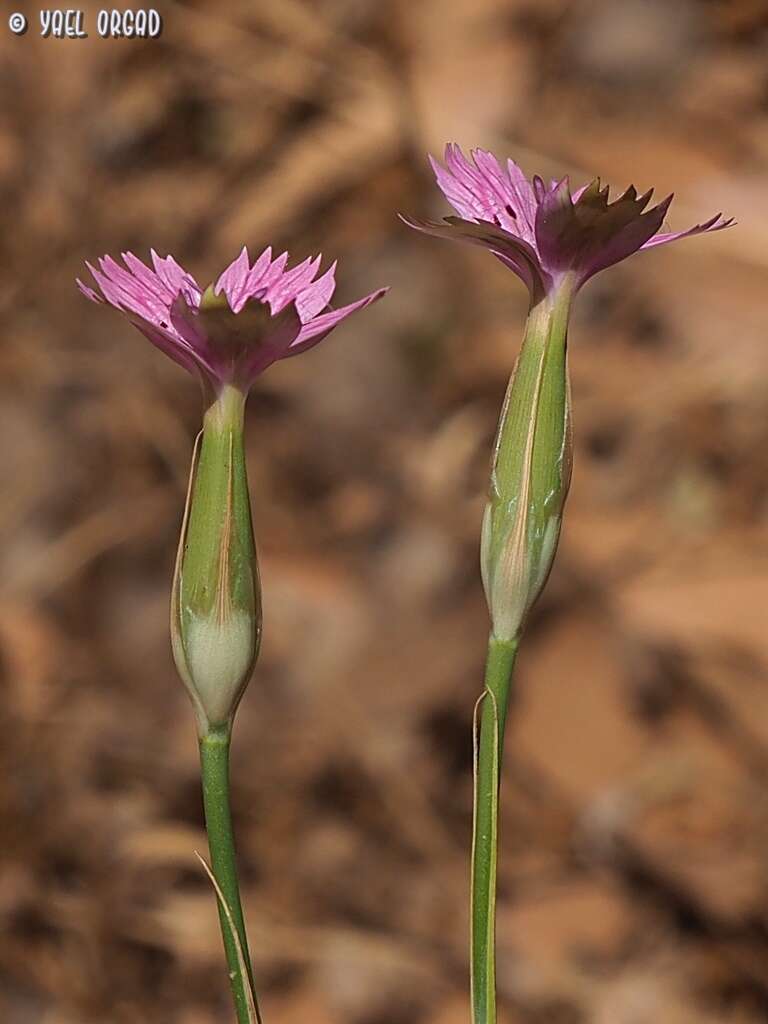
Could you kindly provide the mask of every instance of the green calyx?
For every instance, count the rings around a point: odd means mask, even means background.
[[[567,370],[566,343],[572,289],[567,282],[554,294],[546,297],[531,308],[519,357],[510,381],[499,425],[493,459],[490,492],[483,523],[481,551],[481,569],[495,637],[504,641],[518,637],[530,610],[544,586],[554,560],[571,473],[570,397]]]
[[[226,296],[223,291],[217,295],[214,289],[214,285],[210,284],[203,293],[200,299],[199,310],[204,313],[214,311],[229,310],[229,304]]]
[[[258,652],[261,624],[260,587],[251,518],[243,438],[244,394],[234,387],[224,387],[208,408],[194,456],[174,580],[171,619],[172,645],[177,668],[193,700],[201,733],[229,725],[249,678]]]

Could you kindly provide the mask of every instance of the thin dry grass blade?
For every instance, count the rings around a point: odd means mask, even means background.
[[[203,867],[216,893],[217,897],[226,917],[237,952],[240,971],[245,983],[244,986],[247,996],[249,1020],[252,1024],[262,1024],[248,972],[245,957],[230,908],[210,867],[198,851],[194,851],[195,855]]]

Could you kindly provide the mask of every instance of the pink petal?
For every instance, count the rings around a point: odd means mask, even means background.
[[[322,256],[313,259],[308,258],[291,270],[283,274],[271,287],[268,292],[268,298],[274,315],[296,298],[297,294],[311,282],[319,267]]]
[[[507,173],[511,189],[516,199],[516,208],[529,230],[522,236],[533,245],[535,234],[536,199],[532,185],[520,167],[511,159],[507,160]],[[517,219],[519,228],[523,227]]]
[[[489,221],[533,244],[534,234],[535,199],[531,186],[518,166],[509,160],[507,169],[503,169],[493,154],[479,148],[471,152],[471,161],[466,158],[458,145],[448,144],[445,150],[445,169],[433,157],[429,158],[439,186],[450,203],[464,219]]]
[[[262,287],[268,288],[278,281],[284,272],[288,259],[288,253],[284,252],[274,260],[264,274],[259,285]]]
[[[100,304],[104,304],[105,300],[90,287],[83,283],[81,279],[76,278],[76,283],[82,294],[92,301]]]
[[[542,266],[535,248],[525,240],[487,221],[478,222],[451,217],[445,219],[446,223],[426,221],[400,215],[400,219],[409,226],[426,234],[451,240],[462,241],[488,249],[517,274],[527,287],[532,296],[543,294],[548,288],[549,278]]]
[[[250,264],[247,248],[244,246],[236,258],[223,272],[218,279],[214,287],[214,294],[219,295],[224,292],[231,310],[236,314],[241,310],[247,299],[247,283],[249,278]]]
[[[675,241],[682,238],[693,236],[698,234],[722,230],[735,224],[735,218],[725,218],[719,213],[707,221],[696,225],[686,230],[677,232],[656,234],[643,244],[642,249],[648,249]]]
[[[298,336],[291,346],[286,354],[290,356],[296,355],[315,345],[326,336],[342,321],[356,311],[364,308],[383,297],[387,292],[389,288],[382,288],[355,302],[336,310],[332,310],[315,318],[307,324],[303,325]]]
[[[290,304],[275,316],[271,317],[266,335],[258,340],[258,344],[253,346],[250,356],[237,370],[238,379],[246,389],[250,388],[258,375],[274,362],[288,355],[301,330],[301,323],[294,305]]]
[[[272,250],[271,246],[267,246],[260,255],[254,264],[249,274],[247,285],[248,294],[253,296],[265,273],[271,264]]]
[[[306,324],[324,310],[328,306],[335,290],[335,272],[337,264],[335,260],[326,272],[298,295],[295,302],[302,324]]]
[[[163,259],[158,256],[153,248],[150,253],[156,273],[172,295],[184,292],[187,296],[196,295],[198,300],[201,293],[201,289],[193,276],[177,263],[170,255]]]
[[[99,260],[101,271],[98,275],[94,269],[90,268],[105,297],[114,304],[122,308],[132,310],[147,320],[157,323],[168,319],[169,302],[167,296],[160,297],[153,291],[146,288],[139,279],[118,264],[112,257],[107,255]]]
[[[660,227],[672,196],[647,212],[643,212],[650,197],[650,192],[639,197],[632,186],[612,203],[608,203],[608,191],[596,180],[580,193],[578,202],[573,203],[566,177],[553,189],[546,192],[538,210],[536,230],[537,247],[542,263],[553,276],[573,271],[580,285],[599,271],[621,261],[639,249]]]
[[[453,173],[447,170],[436,160],[430,154],[428,158],[434,172],[439,187],[450,204],[459,215],[468,219],[472,219],[484,216],[484,206],[475,196],[470,185],[460,179]]]

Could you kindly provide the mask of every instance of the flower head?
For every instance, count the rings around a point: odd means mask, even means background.
[[[505,169],[492,153],[479,149],[472,150],[470,161],[456,144],[446,145],[445,167],[430,157],[438,185],[459,216],[446,218],[444,223],[403,218],[410,226],[433,235],[465,241],[487,248],[523,280],[534,298],[554,292],[567,274],[576,290],[595,274],[636,252],[692,235],[721,229],[733,223],[719,214],[682,232],[662,233],[661,228],[673,196],[649,207],[652,190],[639,196],[633,186],[610,202],[608,186],[601,186],[599,178],[571,194],[568,178],[546,184],[537,175],[530,182],[516,163],[509,159]]]
[[[192,276],[171,257],[161,258],[152,250],[152,269],[130,252],[122,254],[124,267],[107,255],[100,259],[98,269],[87,263],[99,291],[78,280],[78,287],[89,300],[114,306],[156,346],[189,371],[200,373],[216,392],[230,384],[247,393],[257,376],[276,360],[299,354],[323,340],[345,317],[379,299],[387,289],[381,289],[337,310],[329,306],[335,287],[335,262],[319,278],[320,255],[287,270],[287,252],[273,259],[271,247],[264,250],[252,266],[246,247],[214,284],[203,290]]]
[[[571,472],[570,403],[566,351],[570,311],[575,293],[593,275],[635,253],[691,235],[719,230],[733,223],[719,214],[685,231],[665,234],[661,230],[672,196],[650,207],[651,191],[638,195],[633,185],[611,202],[608,188],[596,180],[571,193],[567,177],[546,185],[538,175],[530,181],[511,159],[504,168],[493,154],[476,148],[467,159],[456,144],[446,146],[444,166],[430,157],[439,187],[458,215],[442,223],[403,218],[408,225],[432,235],[465,241],[488,249],[526,284],[532,298],[525,335],[504,402],[492,462],[491,484],[482,533],[481,568],[495,638],[515,642],[543,587],[554,560]]]

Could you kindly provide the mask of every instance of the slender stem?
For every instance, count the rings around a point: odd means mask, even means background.
[[[491,635],[488,648],[484,692],[481,705],[479,739],[476,752],[471,897],[471,983],[473,1024],[496,1024],[495,932],[496,879],[500,766],[511,681],[517,647],[517,640],[500,640]]]
[[[248,1005],[248,988],[253,992],[253,977],[239,889],[234,839],[230,807],[229,772],[230,728],[225,727],[209,731],[200,738],[200,748],[204,809],[213,874],[230,911],[249,976],[244,977],[236,943],[225,911],[219,905],[219,916],[238,1024],[251,1024]]]

